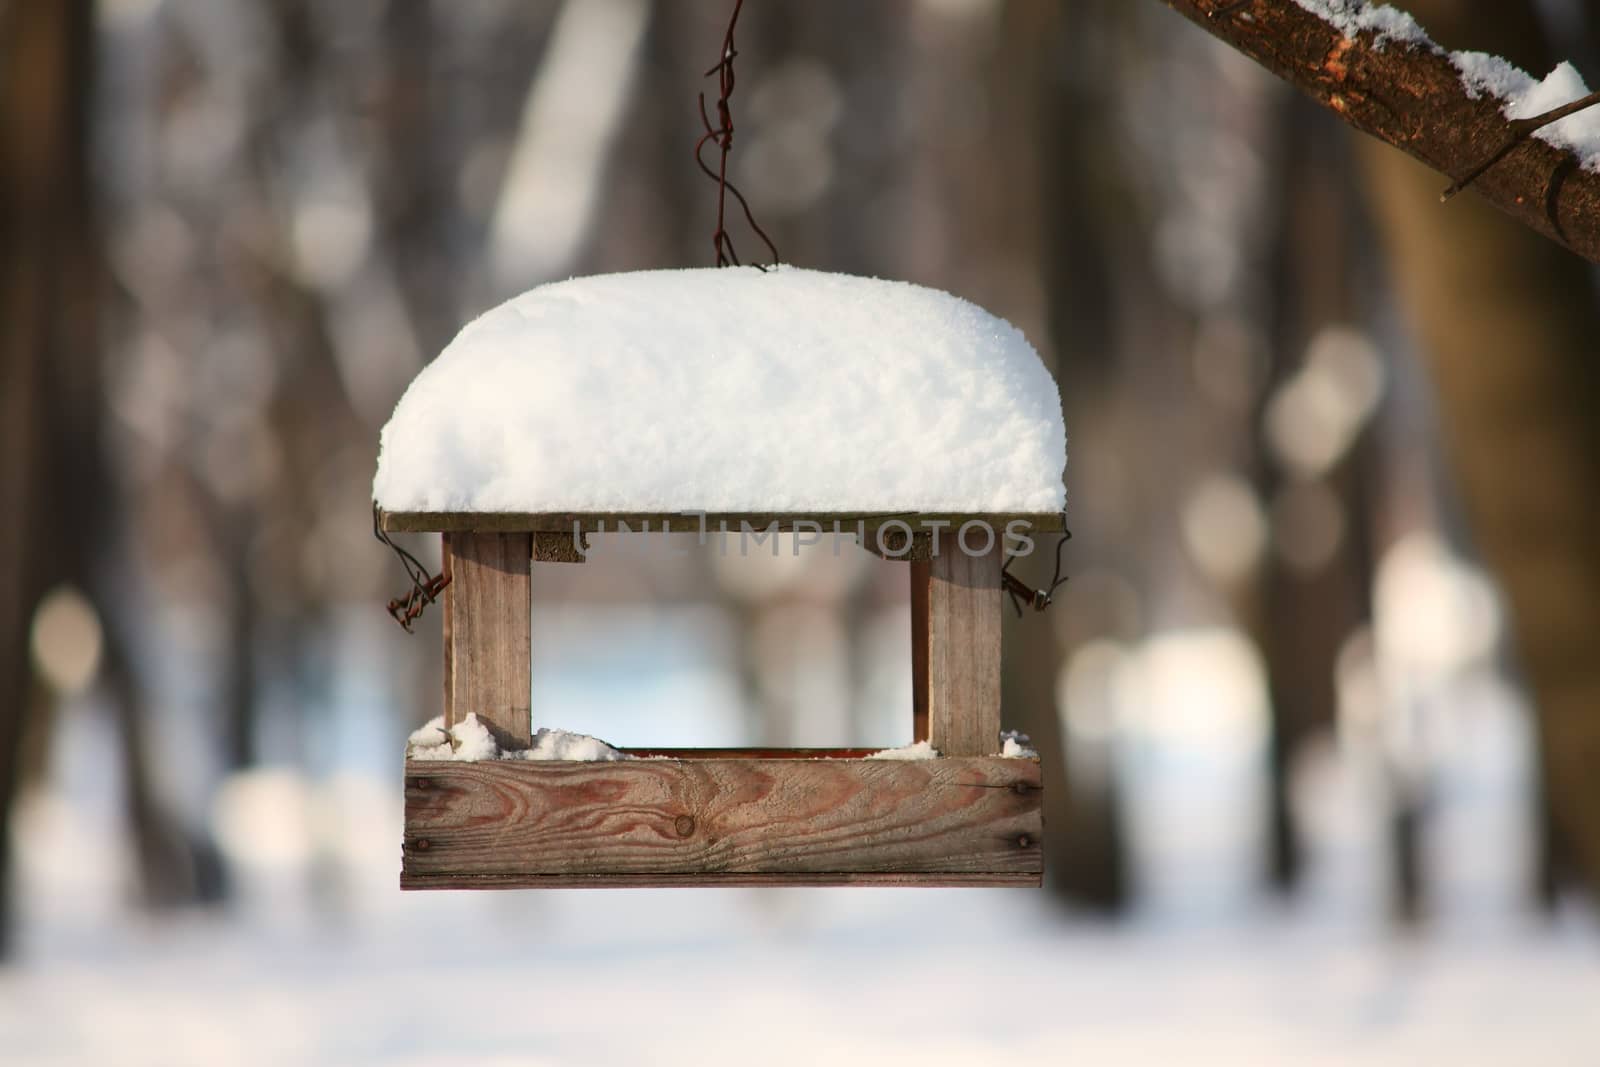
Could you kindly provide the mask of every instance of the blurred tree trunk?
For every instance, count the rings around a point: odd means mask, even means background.
[[[1370,618],[1369,592],[1374,573],[1368,536],[1370,431],[1322,478],[1300,484],[1275,456],[1259,429],[1272,394],[1301,368],[1308,347],[1321,330],[1363,320],[1354,287],[1360,229],[1349,191],[1352,166],[1339,122],[1301,94],[1285,95],[1278,123],[1283,148],[1278,169],[1281,197],[1274,258],[1270,366],[1257,417],[1255,485],[1270,514],[1281,515],[1290,493],[1326,491],[1337,501],[1344,529],[1327,560],[1310,569],[1291,564],[1283,540],[1295,534],[1275,520],[1271,547],[1239,613],[1264,659],[1272,718],[1268,754],[1268,879],[1273,888],[1284,893],[1297,887],[1305,860],[1291,802],[1292,768],[1306,741],[1335,727],[1337,708],[1334,666],[1346,637]]]
[[[9,918],[9,813],[26,771],[18,752],[31,683],[27,657],[29,620],[42,593],[56,583],[69,582],[87,591],[103,622],[105,691],[118,732],[122,783],[139,888],[146,903],[173,904],[216,895],[221,885],[214,855],[204,841],[192,841],[158,798],[145,732],[145,693],[129,662],[126,622],[115,608],[106,560],[115,532],[115,501],[101,435],[105,406],[101,367],[100,312],[104,286],[90,175],[95,30],[91,0],[22,3],[0,4],[0,342],[0,512],[9,517],[0,526],[0,919]]]
[[[0,708],[0,953],[5,949],[10,913],[10,816],[24,770],[19,753],[30,703],[29,626],[35,606],[51,578],[56,501],[48,478],[52,467],[50,406],[42,402],[71,346],[92,335],[92,327],[73,319],[86,252],[83,222],[87,200],[87,123],[92,20],[89,0],[46,2],[0,2],[0,516]]]
[[[1114,261],[1113,249],[1140,243],[1124,216],[1103,209],[1124,199],[1127,187],[1113,143],[1106,57],[1095,55],[1118,21],[1116,6],[1085,0],[1066,5],[1028,0],[1007,6],[1004,38],[994,62],[997,83],[989,107],[1014,120],[1027,152],[1008,166],[985,161],[989,177],[978,187],[999,204],[1014,205],[1017,184],[1028,193],[1027,212],[1012,206],[1008,240],[1019,240],[1032,256],[1043,285],[1044,331],[1027,331],[1041,340],[1040,354],[1061,388],[1069,445],[1069,524],[1072,499],[1093,499],[1084,486],[1097,473],[1083,464],[1120,453],[1109,439],[1119,416],[1111,395],[1118,368],[1112,293],[1128,264]],[[1056,617],[1075,610],[1071,584],[1061,589],[1051,616],[1008,621],[1003,682],[1008,721],[1029,733],[1043,761],[1046,780],[1046,852],[1050,884],[1068,898],[1103,911],[1119,911],[1129,903],[1128,866],[1110,751],[1070,753],[1057,687],[1075,634],[1084,640],[1095,637],[1075,620]],[[1079,527],[1079,536],[1067,551],[1069,571],[1107,562],[1119,549],[1104,533]],[[1049,579],[1054,561],[1054,538],[1039,539],[1035,555],[1014,568],[1035,583]],[[1099,39],[1081,31],[1092,22],[1102,27]]]
[[[1596,360],[1600,323],[1590,265],[1469,196],[1438,206],[1439,177],[1375,141],[1360,141],[1371,193],[1389,245],[1393,271],[1418,328],[1434,382],[1446,444],[1479,548],[1507,595],[1514,641],[1535,701],[1544,784],[1558,833],[1569,844],[1593,886],[1600,883],[1600,485],[1600,360]],[[1483,4],[1455,0],[1418,0],[1408,6],[1446,48],[1488,48],[1538,72],[1552,66],[1533,0]]]
[[[455,172],[439,163],[450,156],[438,129],[440,82],[432,67],[432,51],[438,30],[435,14],[425,0],[392,0],[385,13],[381,102],[382,166],[373,177],[385,250],[399,279],[407,311],[424,353],[438,352],[451,338],[457,313],[454,280],[447,266],[450,179]]]

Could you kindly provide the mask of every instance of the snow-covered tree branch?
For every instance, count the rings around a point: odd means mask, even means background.
[[[1587,91],[1574,69],[1565,63],[1541,83],[1495,55],[1446,51],[1432,41],[1414,19],[1395,8],[1352,0],[1166,0],[1168,6],[1317,99],[1352,125],[1410,154],[1455,181],[1465,179],[1485,162],[1505,154],[1470,182],[1470,188],[1506,213],[1591,261],[1600,262],[1600,107],[1590,108],[1530,133],[1531,119],[1583,97]]]

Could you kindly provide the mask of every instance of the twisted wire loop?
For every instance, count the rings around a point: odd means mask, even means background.
[[[428,604],[434,603],[437,598],[450,583],[450,578],[447,574],[430,575],[427,569],[415,556],[391,539],[382,529],[378,504],[373,502],[373,536],[393,551],[403,566],[411,583],[411,588],[404,596],[389,600],[386,610],[406,632],[411,633],[413,621],[420,617]]]
[[[1002,569],[1002,584],[1019,618],[1023,615],[1023,604],[1027,603],[1035,612],[1042,612],[1049,608],[1058,589],[1069,580],[1064,573],[1064,548],[1073,535],[1065,526],[1065,513],[1063,512],[1063,531],[1056,548],[1055,565],[1051,581],[1047,587],[1039,589],[1032,588],[1020,578],[1010,573],[1010,567],[1017,557],[1009,557]]]
[[[719,75],[719,95],[716,107],[719,123],[713,127],[707,110],[705,92],[698,94],[699,111],[704,130],[694,147],[695,161],[703,173],[718,184],[716,226],[713,236],[717,267],[742,265],[725,225],[726,201],[729,193],[737,200],[750,227],[766,245],[774,267],[781,259],[772,240],[756,221],[746,198],[727,177],[728,157],[733,143],[734,127],[730,100],[735,87],[734,60],[737,55],[734,38],[735,28],[744,0],[736,0],[723,41],[720,61],[706,71],[704,76]],[[721,152],[718,168],[714,170],[704,160],[702,153],[707,142],[714,142]],[[753,264],[763,272],[769,268],[760,264]]]

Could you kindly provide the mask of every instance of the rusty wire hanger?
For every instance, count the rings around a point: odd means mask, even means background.
[[[374,537],[392,550],[403,566],[411,583],[411,588],[403,597],[392,599],[387,603],[387,611],[405,631],[412,632],[412,622],[421,616],[427,605],[433,603],[451,581],[447,574],[431,575],[425,566],[412,554],[390,538],[381,526],[381,510],[375,501],[372,508]]]
[[[705,72],[706,77],[719,75],[719,96],[717,102],[718,125],[713,127],[707,110],[705,92],[698,94],[698,105],[704,131],[694,146],[694,158],[701,171],[718,185],[716,226],[713,236],[717,267],[742,265],[725,224],[726,197],[730,193],[737,200],[750,227],[766,245],[772,260],[771,266],[777,266],[781,258],[771,238],[755,220],[750,205],[742,193],[727,177],[728,157],[733,143],[734,127],[730,101],[735,85],[734,60],[737,55],[734,38],[735,28],[744,0],[736,0],[724,36],[719,61]],[[707,142],[716,142],[720,152],[719,167],[714,171],[704,160],[701,153]],[[759,264],[751,264],[764,272],[770,267]]]
[[[1057,544],[1054,571],[1049,586],[1036,590],[1009,571],[1017,556],[1008,557],[1001,571],[1002,584],[1019,618],[1023,615],[1023,604],[1027,603],[1035,612],[1043,612],[1051,606],[1056,591],[1069,580],[1067,575],[1063,574],[1065,546],[1072,536],[1070,530],[1065,527],[1065,513],[1063,513],[1063,532]]]

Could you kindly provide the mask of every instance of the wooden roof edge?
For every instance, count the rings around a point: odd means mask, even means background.
[[[573,532],[575,523],[582,532],[630,530],[634,532],[654,532],[721,532],[724,522],[728,532],[764,532],[776,523],[779,530],[794,530],[802,523],[815,524],[824,532],[832,532],[835,521],[841,533],[852,533],[858,525],[871,530],[895,522],[906,524],[914,533],[951,532],[970,521],[986,522],[1000,529],[1015,520],[1029,524],[1022,532],[1058,532],[1064,528],[1061,512],[941,512],[891,511],[703,512],[687,510],[674,512],[454,512],[380,511],[380,527],[387,532],[478,532],[482,533]]]

